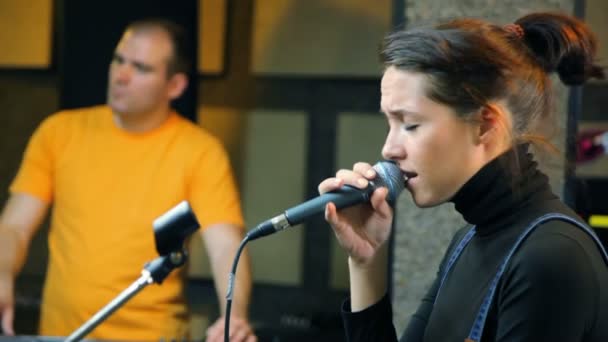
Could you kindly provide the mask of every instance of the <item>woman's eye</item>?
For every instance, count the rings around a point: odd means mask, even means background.
[[[408,131],[412,131],[416,130],[416,127],[417,129],[419,125],[417,124],[405,124],[404,127],[405,130]]]

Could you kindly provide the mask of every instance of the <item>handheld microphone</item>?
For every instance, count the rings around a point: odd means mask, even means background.
[[[346,185],[335,191],[326,193],[308,201],[286,210],[285,212],[262,223],[247,233],[246,237],[249,241],[257,239],[264,236],[269,235],[304,222],[311,217],[315,215],[323,212],[327,203],[332,202],[340,209],[368,202],[374,190],[380,187],[387,187],[389,191],[387,198],[388,203],[393,206],[398,196],[405,186],[404,175],[397,165],[391,161],[380,161],[373,166],[377,174],[373,180],[369,181],[369,185],[365,189],[361,189]]]

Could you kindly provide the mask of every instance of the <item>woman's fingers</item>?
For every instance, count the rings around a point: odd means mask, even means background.
[[[374,179],[376,177],[376,173],[371,164],[360,162],[355,163],[352,170],[344,169],[338,170],[335,177],[328,178],[321,182],[318,187],[318,191],[322,194],[337,189],[346,184],[352,186],[363,189],[368,186],[370,180]]]
[[[334,204],[330,202],[331,203],[326,204],[325,211],[324,216],[325,214],[325,219],[328,223],[333,224],[335,220],[336,210],[336,208]]]
[[[325,211],[325,218],[332,228],[336,237],[344,249],[349,253],[350,253],[352,249],[352,245],[357,243],[357,240],[360,239],[354,231],[350,223],[343,221],[337,212],[337,209],[333,203],[327,203]]]
[[[368,180],[362,175],[358,173],[351,170],[341,169],[336,174],[336,178],[342,179],[345,184],[359,188],[364,188],[368,186]]]
[[[327,178],[320,183],[318,187],[318,190],[320,194],[324,194],[325,193],[339,188],[344,185],[344,181],[342,179],[338,178]]]
[[[386,187],[381,187],[376,189],[372,195],[370,199],[370,203],[376,212],[383,218],[387,218],[391,217],[392,213],[392,209],[387,201],[387,197],[389,192]]]
[[[330,202],[326,205],[325,212],[325,218],[332,228],[338,237],[345,235],[347,230],[353,230],[350,224],[343,221],[338,214],[335,204]]]
[[[374,178],[375,178],[376,174],[375,170],[371,164],[363,162],[358,162],[353,165],[353,171],[370,180]]]

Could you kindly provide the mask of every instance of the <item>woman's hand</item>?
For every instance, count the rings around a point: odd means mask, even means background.
[[[389,238],[393,216],[393,210],[387,202],[388,188],[381,187],[375,190],[371,197],[370,202],[352,207],[342,209],[338,212],[334,204],[329,202],[325,209],[325,219],[331,226],[340,244],[346,251],[351,258],[351,262],[363,266],[368,265],[374,258],[379,250]],[[354,165],[353,170],[342,169],[337,172],[335,177],[326,179],[319,184],[318,189],[321,194],[338,189],[344,185],[348,185],[362,189],[368,187],[368,182],[376,177],[376,172],[370,164],[359,162]]]

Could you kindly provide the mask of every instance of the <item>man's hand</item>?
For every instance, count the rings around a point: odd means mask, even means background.
[[[4,275],[0,275],[0,312],[2,333],[6,335],[14,336],[13,324],[14,314],[14,300],[13,285],[13,281],[12,277]]]
[[[14,315],[14,284],[15,278],[25,261],[29,244],[49,209],[49,204],[34,196],[20,193],[11,195],[0,215],[0,325],[4,335],[14,335],[13,325]]]
[[[230,322],[230,334],[229,332],[230,342],[257,342],[257,338],[249,323],[244,319],[240,317],[232,315]],[[224,335],[225,321],[223,315],[213,324],[207,329],[206,336],[207,334],[206,342],[224,342]]]

